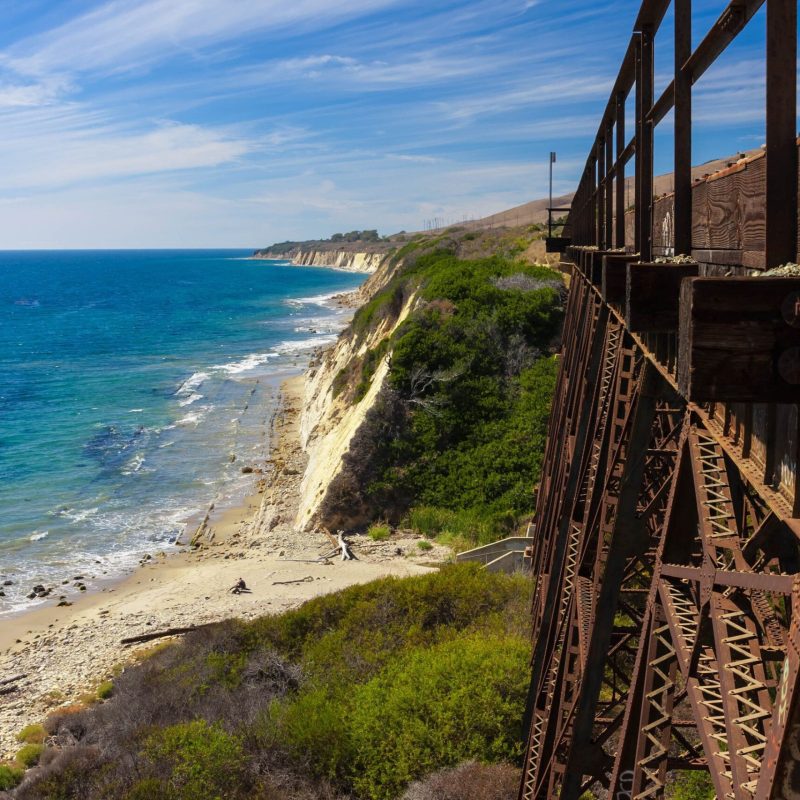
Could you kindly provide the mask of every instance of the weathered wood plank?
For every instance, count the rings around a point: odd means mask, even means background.
[[[694,183],[692,195],[692,247],[699,249],[710,249],[711,247],[708,219],[708,184],[705,182]]]
[[[678,330],[680,287],[684,278],[698,276],[698,264],[669,264],[629,262],[626,267],[625,312],[626,323],[632,332],[674,332]]]
[[[766,239],[766,208],[765,204],[766,158],[759,158],[747,163],[746,168],[733,176],[737,189],[739,201],[738,218],[740,233],[741,248],[745,251],[757,251],[763,253]]]
[[[669,194],[655,200],[653,204],[653,229],[652,233],[653,251],[653,256],[665,256],[674,254],[674,195]]]
[[[679,333],[678,381],[681,390],[690,401],[797,402],[800,397],[800,278],[731,277],[727,278],[695,278],[684,281],[681,287]]]

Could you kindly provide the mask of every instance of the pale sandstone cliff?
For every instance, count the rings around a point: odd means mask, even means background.
[[[378,395],[388,372],[388,355],[384,358],[375,370],[369,390],[360,401],[347,400],[347,391],[334,398],[333,384],[336,377],[352,360],[361,357],[387,337],[405,320],[416,302],[413,295],[406,302],[396,320],[386,320],[367,333],[360,341],[350,328],[343,332],[336,343],[319,357],[306,374],[305,396],[300,423],[301,443],[309,458],[301,487],[301,498],[295,524],[300,530],[313,527],[321,504],[331,482],[341,469],[343,456],[348,450],[352,439]],[[384,257],[382,264],[359,292],[362,303],[385,286],[391,276],[394,264],[390,257]]]
[[[341,250],[311,250],[309,251],[293,251],[284,256],[267,252],[263,254],[256,254],[254,258],[275,259],[290,259],[294,265],[326,267],[347,271],[365,273],[374,273],[386,256],[386,253],[374,252],[353,252]]]

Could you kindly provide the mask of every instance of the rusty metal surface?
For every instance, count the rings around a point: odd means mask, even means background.
[[[521,799],[599,797],[630,798],[663,797],[677,770],[708,770],[719,798],[796,798],[800,787],[800,693],[796,692],[800,663],[800,529],[790,507],[741,456],[742,433],[719,424],[712,409],[698,407],[682,399],[653,352],[629,335],[622,320],[605,306],[586,275],[574,271],[561,373],[538,502],[531,564],[538,578],[533,614],[535,652],[528,719],[528,739]]]
[[[754,311],[746,295],[733,311],[738,327],[721,324],[705,339],[683,301],[687,282],[710,281],[711,297],[732,295],[726,279],[798,259],[798,148],[796,120],[797,0],[730,0],[709,30],[692,32],[692,0],[643,0],[622,64],[592,146],[566,224],[572,240],[563,260],[573,265],[563,351],[536,508],[529,559],[537,584],[532,608],[533,658],[526,726],[527,738],[520,800],[592,797],[625,800],[669,797],[671,784],[681,771],[707,770],[717,797],[732,800],[800,799],[800,484],[796,476],[800,447],[800,356],[777,347],[800,323],[800,291]],[[766,151],[700,183],[691,184],[692,87],[766,4]],[[612,241],[645,271],[651,254],[687,253],[698,260],[697,277],[683,277],[670,289],[638,298],[628,268],[624,306],[601,293],[603,253],[610,257]],[[744,383],[701,405],[679,377],[685,373],[713,382],[713,373],[702,374],[698,352],[732,353]],[[653,198],[653,130],[669,109],[675,108],[674,197]],[[653,91],[653,66],[660,25],[671,5],[675,19],[673,80],[657,100]],[[646,325],[625,327],[632,303],[639,316],[663,313],[680,293],[678,324],[649,331]],[[759,329],[764,353],[774,336],[774,365],[762,358],[758,375],[746,339]],[[625,209],[625,170],[633,157],[633,208]],[[625,105],[635,92],[633,127],[626,138]],[[714,303],[710,316],[723,319]]]

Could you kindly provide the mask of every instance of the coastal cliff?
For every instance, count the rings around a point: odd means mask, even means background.
[[[373,328],[361,336],[351,327],[341,335],[336,344],[317,359],[306,375],[305,398],[300,421],[301,444],[308,455],[308,465],[301,484],[301,496],[295,524],[299,529],[306,529],[314,525],[320,515],[320,509],[334,481],[343,468],[345,454],[349,451],[353,439],[375,404],[389,372],[389,351],[377,359],[371,379],[359,397],[354,397],[341,386],[343,379],[361,365],[369,353],[380,352],[381,344],[387,342],[412,311],[417,297],[413,295],[406,300],[395,318],[382,320]],[[389,267],[387,262],[376,275],[378,279],[364,293],[368,297],[385,285]]]
[[[294,265],[325,267],[360,273],[372,273],[376,271],[385,257],[385,252],[356,252],[341,250],[296,250],[280,254],[267,250],[255,254],[254,258],[290,260]]]
[[[563,283],[557,273],[523,260],[529,243],[516,238],[508,257],[502,251],[506,241],[498,236],[481,243],[488,257],[477,251],[475,238],[467,234],[460,237],[436,237],[414,242],[382,258],[353,301],[359,306],[351,323],[334,345],[314,358],[306,374],[303,405],[300,411],[300,442],[307,457],[294,524],[297,530],[329,529],[362,530],[380,519],[398,525],[418,508],[434,508],[450,529],[464,526],[467,537],[498,538],[520,525],[531,507],[531,488],[538,476],[538,454],[517,455],[498,479],[498,462],[516,450],[521,437],[536,441],[544,435],[554,374],[563,299]]]
[[[328,239],[313,239],[302,241],[289,241],[279,242],[253,252],[253,258],[287,260],[296,265],[322,267],[362,273],[374,273],[386,257],[407,242],[407,236],[403,233],[381,238],[375,229],[335,234]]]

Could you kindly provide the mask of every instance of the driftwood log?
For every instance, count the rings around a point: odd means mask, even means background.
[[[281,585],[296,584],[310,582],[314,580],[313,576],[306,576],[305,578],[283,581],[274,581],[272,585]]]
[[[124,638],[121,640],[121,644],[127,645],[149,641],[160,638],[178,635],[182,635],[207,626],[207,625],[195,625],[191,626],[170,628],[165,630],[147,633]]]
[[[341,560],[346,561],[351,560],[355,560],[355,557],[352,552],[348,543],[345,541],[343,531],[337,531],[337,541],[341,554]]]

